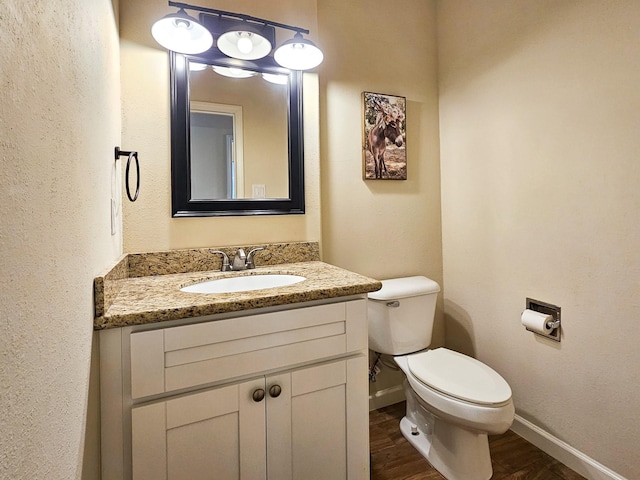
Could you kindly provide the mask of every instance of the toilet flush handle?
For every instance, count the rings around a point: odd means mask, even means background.
[[[387,302],[386,305],[388,307],[396,308],[400,306],[400,302],[398,301],[390,301],[392,302]]]

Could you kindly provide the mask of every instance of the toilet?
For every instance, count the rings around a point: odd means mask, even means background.
[[[439,285],[434,281],[422,276],[382,280],[382,289],[368,294],[369,348],[375,352],[392,355],[405,376],[406,416],[400,421],[400,428],[404,437],[448,480],[489,480],[493,474],[487,436],[506,432],[512,424],[515,412],[510,386],[500,375],[488,366],[473,358],[445,348],[429,349]]]

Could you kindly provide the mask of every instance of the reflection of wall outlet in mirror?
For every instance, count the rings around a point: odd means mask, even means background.
[[[253,198],[262,199],[266,197],[266,188],[264,184],[252,184],[252,194]]]

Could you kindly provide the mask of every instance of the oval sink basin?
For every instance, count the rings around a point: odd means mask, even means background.
[[[217,279],[203,282],[181,288],[181,291],[189,293],[228,293],[249,291],[281,287],[291,285],[305,280],[305,277],[295,275],[283,274],[264,274],[260,275],[252,275],[224,278]]]

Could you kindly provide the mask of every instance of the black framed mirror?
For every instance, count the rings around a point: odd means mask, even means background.
[[[304,173],[302,72],[283,70],[269,57],[252,61],[230,59],[214,48],[200,55],[186,55],[170,52],[171,162],[172,217],[299,214],[304,214]],[[261,110],[282,111],[277,120],[266,119],[248,120],[257,102],[269,96],[250,87],[253,97],[241,101],[236,98],[202,102],[200,98],[193,99],[199,73],[193,66],[200,66],[210,77],[223,78],[213,71],[212,67],[232,68],[247,72],[256,77],[254,81],[266,83],[262,78],[275,75],[286,80],[285,84],[270,87],[282,91],[275,106],[265,105]],[[238,134],[243,134],[247,152],[245,159],[238,168]],[[219,149],[225,151],[226,160],[210,160],[209,155]],[[214,135],[226,140],[226,147],[221,146],[222,140],[212,145]],[[229,89],[235,96],[241,89],[237,84]],[[239,123],[237,111],[245,113],[245,121]],[[272,137],[276,137],[276,144],[283,148],[271,146]],[[207,152],[206,160],[201,160],[199,152]],[[270,180],[273,173],[282,175],[276,180]],[[236,83],[245,80],[233,78]],[[222,84],[218,83],[219,90],[223,91]]]

